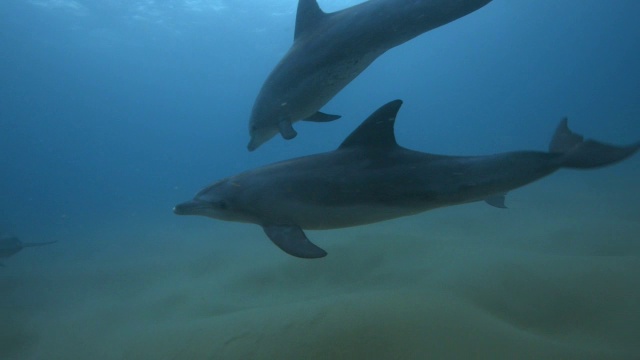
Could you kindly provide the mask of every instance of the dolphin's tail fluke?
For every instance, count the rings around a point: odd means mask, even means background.
[[[30,243],[23,243],[20,245],[24,248],[25,247],[31,247],[42,246],[52,244],[58,242],[56,241],[48,241],[48,242]]]
[[[640,149],[640,142],[634,144],[629,146],[616,146],[607,144],[592,140],[585,140],[582,136],[571,131],[568,127],[568,121],[565,117],[558,126],[549,146],[550,153],[560,153],[565,155],[560,158],[560,164],[562,167],[582,169],[596,168],[613,164],[623,160],[631,156]]]

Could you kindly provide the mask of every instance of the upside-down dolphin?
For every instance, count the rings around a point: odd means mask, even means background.
[[[291,255],[304,258],[317,258],[325,256],[326,252],[309,241],[302,229],[331,229],[367,224],[419,213],[435,208],[485,200],[493,206],[504,207],[504,195],[508,192],[544,177],[561,168],[589,169],[609,165],[629,157],[640,149],[640,142],[629,146],[615,146],[585,139],[569,130],[566,118],[559,125],[549,146],[549,152],[527,151],[510,152],[487,156],[447,156],[424,153],[403,148],[396,143],[394,132],[395,119],[402,102],[396,99],[378,109],[347,137],[337,150],[276,163],[245,172],[219,181],[203,189],[190,201],[177,205],[173,211],[179,215],[200,215],[223,220],[252,223],[262,226],[267,236],[280,248]]]
[[[55,241],[44,242],[38,243],[27,243],[20,241],[17,237],[13,236],[0,236],[0,258],[7,258],[15,254],[23,249],[27,247],[31,247],[40,246],[51,244],[57,242]],[[0,266],[4,265],[0,263]]]
[[[318,122],[332,121],[341,117],[318,112],[322,107],[384,52],[421,34],[462,17],[488,4],[490,0],[372,0],[332,13],[324,13],[317,4],[317,0],[299,0],[296,18],[294,41],[293,45],[269,75],[255,100],[249,124],[250,140],[248,148],[251,152],[280,132],[284,139],[292,139],[297,134],[292,125],[295,121],[304,120]]]

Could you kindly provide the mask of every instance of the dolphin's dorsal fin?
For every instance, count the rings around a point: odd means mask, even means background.
[[[316,0],[299,0],[296,18],[296,23],[294,35],[294,41],[306,32],[316,28],[319,24],[327,15],[320,8]]]
[[[402,103],[402,100],[394,100],[382,106],[372,114],[344,140],[339,149],[355,147],[363,147],[373,149],[389,149],[397,147],[394,131],[394,126],[396,117]]]

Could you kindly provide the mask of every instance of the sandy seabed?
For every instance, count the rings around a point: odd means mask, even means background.
[[[28,249],[5,261],[6,268],[0,268],[0,359],[582,359],[640,359],[640,179],[637,160],[623,172],[563,173],[508,195],[508,210],[495,209],[481,203],[432,211],[415,216],[357,228],[307,232],[311,239],[330,253],[322,260],[303,260],[289,257],[271,244],[258,227],[173,216],[168,212],[152,219],[103,220],[48,248]]]

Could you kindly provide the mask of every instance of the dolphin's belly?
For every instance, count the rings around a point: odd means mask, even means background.
[[[337,170],[319,172],[305,171],[298,175],[295,171],[289,171],[287,178],[283,175],[273,183],[261,182],[261,190],[247,196],[246,200],[260,219],[268,223],[284,224],[289,223],[297,224],[305,229],[327,229],[348,227],[368,224],[415,214],[444,205],[434,198],[428,187],[417,178],[409,174],[402,176],[377,176],[341,168]]]
[[[370,205],[356,205],[331,207],[321,206],[316,206],[313,204],[297,204],[289,203],[286,208],[290,211],[282,218],[289,218],[291,222],[296,224],[304,229],[317,230],[342,228],[369,224],[415,214],[428,210],[430,207],[420,207],[422,208]]]
[[[392,153],[386,153],[385,159],[369,159],[356,150],[352,152],[346,150],[277,163],[233,180],[241,187],[247,188],[242,201],[258,219],[270,224],[296,224],[306,229],[329,229],[362,225],[415,214],[436,208],[482,200],[494,194],[501,194],[535,180],[552,172],[558,167],[549,161],[551,155],[543,153],[524,152],[482,157],[445,157],[425,154],[399,149]]]
[[[296,82],[288,82],[296,85],[287,87],[287,93],[284,97],[289,105],[292,120],[295,121],[309,117],[325,105],[337,94],[369,66],[382,52],[371,50],[364,53],[351,53],[336,57],[331,61],[318,61],[324,65],[309,64],[309,68],[296,69],[295,74]]]

